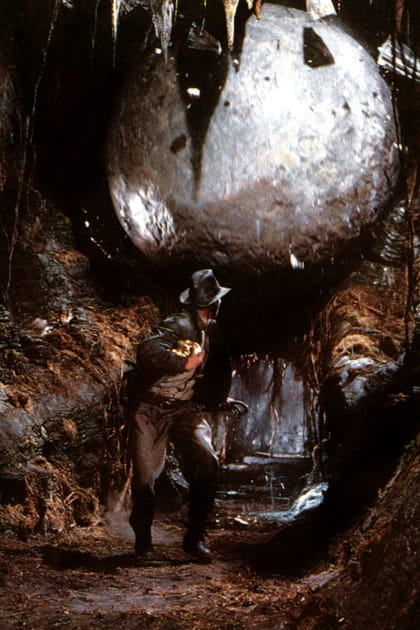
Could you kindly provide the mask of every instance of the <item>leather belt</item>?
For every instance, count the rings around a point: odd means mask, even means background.
[[[166,398],[158,395],[151,392],[147,392],[141,395],[141,400],[145,402],[159,407],[163,409],[167,408],[167,409],[175,407],[175,406],[187,403],[191,403],[191,400],[183,400],[172,398]]]

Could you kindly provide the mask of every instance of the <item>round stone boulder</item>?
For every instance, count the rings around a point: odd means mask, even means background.
[[[134,62],[121,93],[111,126],[107,151],[108,182],[116,213],[133,243],[152,261],[158,264],[176,260],[196,260],[226,271],[241,270],[259,274],[267,269],[300,269],[336,256],[346,243],[358,236],[362,228],[369,225],[388,201],[398,178],[398,148],[391,93],[370,54],[335,19],[315,21],[305,12],[264,3],[260,21],[251,16],[245,26],[241,50],[236,56],[225,53],[209,33],[195,33],[165,59],[158,48]]]

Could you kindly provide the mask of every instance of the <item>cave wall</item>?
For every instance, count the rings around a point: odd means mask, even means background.
[[[157,318],[157,310],[152,301],[145,297],[134,298],[117,306],[103,300],[87,258],[75,247],[69,219],[53,206],[45,204],[41,207],[39,198],[34,192],[26,199],[27,211],[19,226],[19,238],[13,253],[13,269],[6,303],[1,307],[0,382],[0,486],[2,527],[14,526],[24,534],[34,530],[49,534],[65,530],[74,523],[85,524],[99,517],[99,500],[106,502],[109,493],[124,482],[126,472],[126,432],[122,388],[127,362],[134,359],[136,343],[145,335]]]
[[[148,265],[131,247],[113,215],[103,176],[103,131],[111,104],[114,40],[106,2],[27,2],[2,3],[1,42],[8,72],[3,80],[2,120],[8,157],[11,144],[17,155],[12,174],[2,177],[1,238],[0,404],[2,448],[1,493],[1,523],[25,536],[37,530],[45,534],[61,532],[74,524],[94,523],[111,483],[125,477],[124,426],[120,397],[126,360],[133,356],[135,343],[144,336],[159,315],[155,304],[169,309],[173,287],[162,297],[158,276],[143,274]],[[391,407],[388,437],[398,433],[401,446],[408,433],[398,431],[400,418],[413,430],[418,413],[418,304],[402,295],[408,285],[413,296],[419,277],[415,264],[414,231],[419,228],[415,170],[418,162],[418,87],[395,78],[404,142],[408,148],[403,166],[410,211],[405,265],[382,261],[382,277],[356,274],[333,298],[323,316],[332,335],[314,337],[315,351],[328,339],[327,361],[321,356],[313,387],[320,388],[333,376],[341,385],[336,398],[324,401],[328,409],[326,433],[334,433],[328,448],[332,472],[347,462],[346,489],[360,489],[373,472],[368,464],[375,453],[375,430],[381,431],[381,408],[371,396],[368,372],[343,381],[343,362],[362,360],[361,349],[375,352],[369,365],[375,375],[382,367],[403,366],[402,381],[391,379],[392,389],[378,390]],[[312,627],[324,628],[331,620],[331,602],[339,601],[345,617],[355,620],[354,628],[369,619],[370,628],[385,628],[387,614],[395,619],[394,627],[414,628],[409,617],[414,595],[411,581],[418,571],[418,553],[413,552],[418,533],[418,454],[405,458],[386,487],[398,452],[382,451],[388,467],[380,481],[387,489],[364,519],[344,539],[340,553],[348,566],[340,582],[331,582],[303,609],[295,627],[308,628],[308,618],[315,619]],[[371,37],[372,49],[388,28],[390,3],[341,2],[351,24]],[[352,445],[369,428],[370,438],[356,486],[352,483]],[[358,401],[355,379],[369,404],[358,418],[362,425],[356,430],[351,404]],[[345,461],[341,457],[342,418],[348,419],[343,432],[350,434]],[[407,3],[413,23],[419,7]],[[372,27],[371,12],[383,18]],[[398,324],[387,316],[399,309]],[[8,173],[4,157],[0,158],[2,173]],[[403,602],[396,613],[393,601]],[[407,27],[414,47],[412,25]],[[378,592],[381,609],[376,611]],[[272,554],[277,564],[281,555]],[[96,20],[95,7],[101,7]]]

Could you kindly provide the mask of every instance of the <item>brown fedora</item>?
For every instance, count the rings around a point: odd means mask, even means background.
[[[211,269],[203,269],[192,274],[190,281],[190,287],[185,290],[180,294],[179,299],[182,304],[190,304],[198,308],[206,308],[227,294],[232,289],[220,286],[220,285]]]

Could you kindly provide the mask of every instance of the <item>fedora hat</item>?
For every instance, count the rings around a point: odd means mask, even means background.
[[[180,294],[179,299],[182,304],[190,304],[198,308],[206,308],[227,294],[232,289],[220,286],[220,285],[211,269],[203,269],[192,274],[190,281],[190,286]]]

